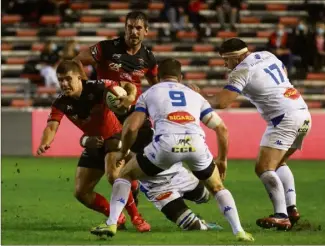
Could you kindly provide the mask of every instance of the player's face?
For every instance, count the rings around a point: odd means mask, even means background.
[[[82,83],[80,74],[76,73],[72,71],[67,72],[69,73],[63,74],[57,74],[58,80],[62,91],[65,96],[74,97],[79,97],[81,93],[82,89]]]
[[[137,45],[141,44],[141,43],[148,32],[148,28],[145,28],[143,20],[138,19],[128,19],[128,20],[125,26],[125,38],[129,45],[133,47],[137,46]]]
[[[239,62],[238,61],[238,57],[225,57],[223,58],[225,63],[224,66],[231,70],[232,70],[237,66]]]

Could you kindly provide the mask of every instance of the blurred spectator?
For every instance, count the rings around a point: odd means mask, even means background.
[[[206,37],[211,35],[211,29],[208,24],[206,19],[201,15],[200,15],[199,11],[201,10],[201,1],[199,0],[190,0],[188,6],[187,11],[189,18],[190,22],[192,23],[198,34],[198,41],[200,41],[203,34],[201,30],[200,23],[206,23],[207,25],[205,32]]]
[[[47,63],[42,67],[40,71],[40,75],[44,78],[44,85],[47,87],[53,87],[58,89],[60,87],[59,84],[56,74],[56,69],[58,62],[58,61],[55,63]]]
[[[314,35],[313,35],[311,44],[312,50],[313,63],[315,71],[320,71],[321,69],[325,64],[325,24],[322,22],[320,22],[316,24],[316,29]]]
[[[67,42],[63,49],[60,53],[60,57],[65,60],[73,59],[74,57],[78,55],[79,51],[79,46],[75,40],[71,40]]]
[[[171,30],[173,33],[184,29],[187,21],[186,22],[187,17],[184,10],[186,8],[188,0],[164,0],[164,5],[163,14],[166,18],[171,24]],[[169,36],[168,31],[170,30],[166,30],[166,31]]]
[[[41,63],[47,63],[45,64],[52,63],[50,64],[56,63],[59,59],[58,49],[56,44],[52,41],[47,41],[45,44],[40,56],[40,59]]]
[[[219,22],[221,26],[220,28],[221,30],[225,30],[225,15],[226,13],[229,17],[229,21],[231,29],[235,31],[236,29],[235,25],[237,20],[238,14],[239,9],[240,11],[242,0],[215,0],[214,5],[217,12],[218,18],[218,22]]]
[[[56,44],[52,41],[47,41],[44,46],[44,48],[40,56],[41,65],[40,74],[44,79],[45,85],[47,87],[52,87],[59,88],[59,84],[56,75],[56,68],[58,61],[59,63],[60,58],[58,54],[58,50]]]
[[[290,38],[288,34],[285,29],[284,25],[279,23],[275,32],[273,32],[269,38],[268,46],[268,50],[269,50],[279,58],[287,68],[288,74],[290,74],[292,66],[293,66],[293,57],[291,52],[290,47],[292,47]]]
[[[308,26],[304,20],[300,20],[298,24],[295,28],[293,32],[293,38],[292,49],[292,53],[297,56],[300,57],[300,62],[297,66],[297,76],[301,78],[304,78],[309,69],[307,68],[312,64],[311,53],[311,51],[312,53],[310,41],[311,43],[311,33]]]

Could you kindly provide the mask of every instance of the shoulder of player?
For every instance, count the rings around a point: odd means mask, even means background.
[[[54,101],[53,100],[52,107],[54,107],[60,110],[63,110],[66,104],[68,104],[70,100],[70,98],[66,96],[61,93],[60,93]]]
[[[146,56],[149,60],[153,60],[154,59],[155,61],[155,57],[151,49],[144,45],[142,45],[142,55]]]

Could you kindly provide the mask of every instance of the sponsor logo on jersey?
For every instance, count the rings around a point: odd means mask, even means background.
[[[195,120],[195,119],[192,115],[187,112],[183,111],[176,111],[178,112],[173,112],[167,115],[167,119],[170,121],[180,124],[184,124],[192,122],[196,121]]]
[[[142,70],[134,70],[132,74],[134,75],[132,76],[136,76],[140,77],[144,76],[144,71]]]
[[[158,201],[160,201],[168,198],[173,193],[171,192],[164,192],[166,193],[159,194],[155,199]]]
[[[309,126],[310,120],[305,120],[303,124],[298,130],[298,132],[303,133],[304,133],[308,132],[309,128]]]
[[[298,90],[294,88],[290,88],[286,89],[286,90],[284,94],[285,97],[288,98],[295,100],[299,98],[301,96]]]
[[[112,58],[118,61],[120,60],[121,56],[121,54],[114,54],[113,53]]]
[[[132,76],[128,73],[121,73],[120,75],[120,79],[123,80],[132,81]]]
[[[109,65],[110,69],[115,71],[119,71],[119,70],[122,66],[122,64],[114,63],[110,63]]]
[[[172,147],[172,152],[175,153],[181,153],[194,152],[196,151],[195,147],[192,146],[191,141],[192,140],[190,136],[188,136],[183,139],[180,139],[178,142],[178,144]]]

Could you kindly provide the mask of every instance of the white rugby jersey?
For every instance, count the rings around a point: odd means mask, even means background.
[[[199,94],[181,83],[171,82],[161,82],[151,87],[140,96],[136,104],[135,111],[145,112],[151,117],[154,122],[155,135],[172,134],[199,134],[205,136],[204,132],[200,126],[200,119],[213,110],[208,102]]]
[[[257,109],[264,119],[268,121],[278,116],[294,110],[308,108],[300,93],[293,87],[285,73],[283,64],[276,56],[271,53],[266,51],[254,52],[249,55],[229,74],[228,83],[224,88],[241,93],[249,99],[251,103],[255,105]]]

